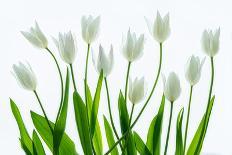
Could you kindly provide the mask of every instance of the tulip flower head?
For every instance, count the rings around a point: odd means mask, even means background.
[[[32,26],[29,31],[30,32],[22,31],[21,30],[22,35],[33,45],[38,48],[42,48],[43,49],[47,48],[48,42],[45,36],[39,27],[40,26],[36,23],[38,22],[35,22],[35,27],[33,28]]]
[[[201,76],[201,73],[202,67],[205,61],[205,58],[200,61],[200,58],[196,56],[191,56],[188,60],[187,65],[186,63],[185,75],[186,79],[190,84],[192,86],[196,84],[199,80]]]
[[[90,17],[83,16],[81,21],[82,31],[82,36],[84,40],[87,44],[91,44],[98,36],[99,30],[100,20],[100,16],[96,17],[95,20],[92,16],[88,16]]]
[[[167,99],[171,102],[173,102],[178,99],[178,96],[179,98],[181,92],[180,81],[177,75],[175,74],[177,73],[171,72],[168,77],[166,81],[165,75],[164,77],[163,75],[164,89],[164,94]]]
[[[167,14],[162,18],[159,12],[157,12],[156,18],[154,22],[153,23],[146,18],[145,19],[147,23],[149,31],[154,38],[157,42],[162,43],[169,37],[170,33],[170,27],[169,18],[169,14]]]
[[[145,82],[144,77],[140,78],[142,79],[134,78],[136,79],[132,82],[130,78],[129,83],[129,90],[128,94],[129,100],[130,100],[132,104],[136,104],[140,102],[141,102],[144,97],[146,93]]]
[[[208,56],[213,57],[218,53],[219,47],[219,42],[220,32],[220,28],[219,28],[214,32],[214,34],[212,30],[207,31],[207,30],[204,31],[202,35],[202,41],[201,39],[202,45],[202,47],[204,51]]]
[[[111,72],[113,67],[114,61],[113,50],[113,46],[111,45],[109,54],[108,55],[107,57],[105,53],[105,52],[102,46],[100,44],[99,47],[99,51],[98,58],[96,58],[93,51],[92,52],[92,60],[95,67],[98,73],[100,73],[102,70],[103,72],[104,77],[107,77]]]
[[[128,30],[127,37],[126,41],[123,44],[122,52],[124,56],[127,60],[131,62],[136,60],[140,58],[143,54],[144,42],[144,35],[142,34],[137,38],[136,34],[135,33],[131,33],[130,30]]]
[[[28,64],[26,64],[26,65],[20,62],[19,63],[18,65],[14,64],[13,67],[13,72],[12,72],[14,76],[18,82],[24,89],[32,91],[36,90],[37,82],[37,80],[35,74],[32,69],[30,65]]]
[[[59,33],[58,39],[53,38],[54,41],[59,51],[61,58],[68,64],[72,64],[74,62],[76,55],[76,49],[74,36],[72,34],[70,30],[68,33],[63,33],[65,34]]]

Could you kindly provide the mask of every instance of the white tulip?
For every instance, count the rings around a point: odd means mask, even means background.
[[[164,94],[167,99],[171,102],[173,102],[180,96],[181,90],[180,85],[180,81],[177,75],[173,72],[172,71],[169,75],[167,81],[164,75],[163,77],[164,87]]]
[[[149,31],[154,38],[154,39],[160,43],[162,43],[169,37],[170,33],[169,15],[170,14],[166,14],[163,18],[161,17],[159,12],[157,12],[157,15],[155,21],[153,23],[146,18],[145,19],[147,23]]]
[[[214,34],[212,30],[207,31],[207,30],[204,31],[202,35],[202,41],[201,39],[202,45],[202,47],[204,51],[208,56],[212,57],[216,55],[219,49],[219,42],[220,32],[220,28],[219,28],[214,32]]]
[[[35,23],[35,27],[33,28],[32,26],[29,31],[30,32],[22,31],[21,30],[22,35],[33,45],[38,48],[47,48],[48,42],[44,34],[43,33],[40,29],[38,24],[37,23],[36,21]]]
[[[144,77],[140,78],[142,79],[134,78],[136,79],[132,82],[130,78],[129,83],[129,90],[128,95],[129,99],[133,105],[134,104],[139,103],[144,97],[146,93],[145,82]]]
[[[36,90],[37,82],[37,80],[35,74],[32,69],[30,65],[28,64],[26,65],[20,62],[18,63],[20,64],[16,65],[14,63],[13,68],[13,72],[12,72],[16,79],[23,88],[29,90],[33,91]]]
[[[109,54],[108,55],[107,57],[105,53],[105,52],[102,46],[100,44],[99,46],[99,51],[98,58],[95,57],[93,50],[92,53],[92,60],[94,65],[96,69],[99,73],[103,70],[104,77],[107,77],[111,72],[113,67],[114,61],[113,50],[113,46],[111,45]],[[97,63],[96,60],[96,58],[97,59]]]
[[[131,34],[130,30],[128,30],[127,37],[126,41],[124,42],[122,52],[124,56],[127,60],[131,62],[136,60],[142,56],[143,55],[144,41],[144,35],[142,34],[137,38],[135,33],[133,33]]]
[[[59,51],[61,57],[66,63],[71,64],[74,62],[76,55],[76,48],[74,36],[72,34],[70,30],[68,33],[64,33],[64,34],[59,33],[58,39],[53,38],[54,41]]]
[[[81,21],[82,31],[82,36],[83,38],[87,44],[91,44],[98,36],[100,21],[100,16],[96,17],[95,19],[91,16],[88,17],[84,16],[83,16]]]
[[[191,56],[188,60],[187,65],[186,63],[185,75],[186,79],[190,84],[192,86],[196,84],[199,80],[201,76],[201,73],[202,67],[205,61],[205,58],[200,61],[199,57]]]

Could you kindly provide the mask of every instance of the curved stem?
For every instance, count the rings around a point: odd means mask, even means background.
[[[203,130],[205,130],[205,132],[201,132],[200,139],[203,139],[205,135],[208,125],[209,124],[205,122],[207,122],[207,117],[209,112],[208,110],[210,105],[210,101],[211,99],[213,86],[214,78],[214,64],[213,57],[210,58],[211,62],[211,79],[209,92],[207,104],[207,108],[206,110],[205,117],[204,121]],[[196,150],[200,151],[202,147],[203,143],[202,141],[202,143],[198,143],[197,148]],[[199,151],[198,154],[200,154]]]
[[[130,127],[131,123],[133,115],[135,104],[132,104],[132,108],[131,113],[129,119],[129,125]]]
[[[131,130],[135,125],[143,112],[145,109],[152,96],[158,82],[158,80],[159,78],[162,65],[162,43],[160,43],[160,56],[159,60],[160,58],[159,66],[155,81],[152,89],[149,96],[144,105],[140,111],[138,115],[135,120],[130,127]],[[106,155],[110,153],[114,148],[115,147],[118,145],[120,141],[124,139],[129,132],[130,131],[128,128],[127,132],[124,133],[121,138],[118,138],[120,139],[116,142],[115,143],[105,154]]]
[[[125,91],[125,102],[127,105],[127,97],[128,83],[130,70],[131,63],[129,60],[128,65],[126,77]]]
[[[171,124],[172,120],[173,106],[173,102],[171,102],[171,107],[169,119],[168,131],[167,134],[165,148],[164,155],[168,154],[167,153],[169,139],[170,133]]]
[[[61,96],[59,109],[57,114],[56,121],[57,121],[59,115],[61,110],[63,99],[64,90],[63,79],[60,67],[56,58],[49,48],[46,48],[46,49],[52,57],[55,62],[59,75],[60,79],[61,91]]]
[[[193,86],[190,86],[190,92],[189,99],[188,108],[187,119],[185,131],[184,147],[183,153],[185,154],[186,146],[187,139],[188,127],[190,114],[191,108],[191,102],[192,96]]]
[[[106,90],[107,93],[108,107],[110,118],[111,124],[115,135],[117,139],[118,140],[119,140],[119,136],[115,127],[112,115],[112,113],[110,101],[109,89],[108,88],[107,78],[106,77],[104,78]],[[121,150],[123,148],[121,143],[119,143]]]
[[[53,129],[50,123],[45,111],[42,104],[37,92],[36,91],[35,89],[34,91],[33,91],[36,97],[41,108],[45,118],[49,127],[52,134],[53,134]]]
[[[74,73],[73,69],[73,65],[71,63],[70,65],[72,78],[74,89],[76,92],[77,90],[77,89],[75,81]]]

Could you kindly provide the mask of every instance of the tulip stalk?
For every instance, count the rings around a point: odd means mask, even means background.
[[[130,60],[128,63],[128,65],[126,77],[125,91],[125,102],[127,105],[127,94],[128,86],[129,76],[131,64]]]
[[[90,44],[88,44],[87,47],[86,63],[85,66],[85,80],[84,78],[85,84],[84,82],[85,86],[85,100],[87,105],[87,84],[88,70],[88,63],[90,48]]]
[[[165,148],[164,155],[168,154],[167,153],[169,139],[171,126],[172,119],[173,107],[174,102],[171,102],[171,107],[170,111],[169,122],[167,134]]]
[[[73,69],[73,65],[71,63],[70,66],[71,72],[73,85],[75,91],[77,91],[77,87],[76,86],[74,73]]]
[[[193,86],[191,84],[190,88],[190,92],[189,99],[188,108],[187,119],[185,131],[184,147],[183,153],[185,154],[186,146],[187,139],[188,129],[190,115],[191,107],[192,94],[193,90]]]

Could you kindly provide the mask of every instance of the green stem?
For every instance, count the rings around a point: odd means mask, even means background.
[[[55,62],[59,75],[60,79],[61,91],[61,96],[59,108],[56,119],[56,122],[58,118],[60,113],[63,101],[64,88],[63,84],[64,86],[63,81],[63,79],[60,67],[56,58],[49,48],[46,48],[46,49],[52,57]]]
[[[132,108],[129,120],[129,125],[130,127],[131,123],[133,115],[135,104],[132,104]]]
[[[130,127],[130,129],[126,130],[128,131],[124,133],[121,138],[118,138],[120,139],[116,142],[115,143],[105,154],[106,155],[110,153],[114,148],[115,147],[119,144],[120,141],[124,139],[129,132],[131,128],[132,129],[133,128],[139,119],[141,115],[145,109],[152,96],[158,82],[158,80],[159,78],[162,65],[162,43],[160,43],[160,59],[159,66],[156,78],[152,89],[149,96],[141,110],[135,120]]]
[[[207,120],[208,112],[210,115],[209,110],[210,102],[212,94],[213,85],[214,79],[214,64],[213,57],[210,58],[211,62],[211,79],[209,92],[207,106],[205,116],[203,127],[203,129],[201,129],[206,131],[202,132],[201,131],[200,140],[204,138],[205,136],[205,134],[207,130],[208,125]],[[203,143],[203,141],[198,143],[196,151],[198,151],[197,154],[201,154],[200,153]]]
[[[130,69],[131,63],[129,60],[128,64],[126,78],[125,91],[125,102],[127,105],[127,96],[128,84]]]
[[[109,111],[111,124],[115,135],[117,139],[118,140],[119,140],[119,136],[115,127],[112,115],[112,113],[110,101],[109,89],[108,88],[107,78],[106,77],[104,78],[105,84],[107,95],[108,105],[108,109]],[[121,150],[123,148],[121,143],[119,143]]]
[[[173,102],[171,102],[171,107],[169,119],[168,131],[167,134],[165,148],[164,155],[168,154],[167,153],[169,139],[171,126],[172,119],[173,107]]]
[[[187,138],[188,128],[190,113],[191,109],[191,105],[192,95],[193,87],[191,84],[190,88],[190,92],[189,99],[188,108],[187,119],[185,131],[184,147],[183,153],[185,154],[186,146]]]
[[[71,72],[73,84],[74,90],[77,91],[77,89],[75,81],[74,73],[73,68],[73,66],[74,65],[70,64]]]
[[[49,127],[52,134],[53,134],[53,129],[50,123],[48,118],[44,109],[41,101],[39,97],[37,92],[36,91],[35,89],[34,91],[33,91],[36,97],[41,108],[45,118]]]

